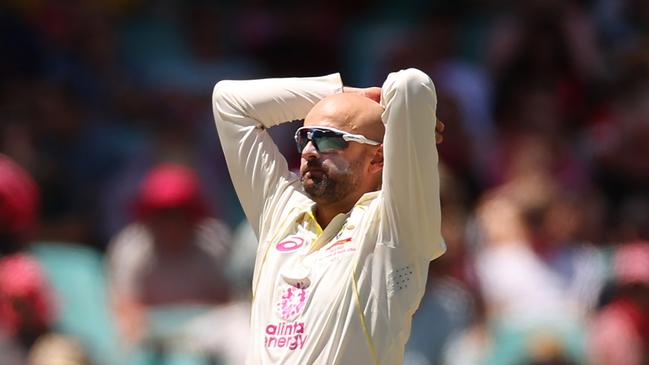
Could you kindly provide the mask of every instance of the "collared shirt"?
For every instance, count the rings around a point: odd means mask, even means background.
[[[253,283],[253,298],[251,318],[251,339],[247,364],[402,364],[404,347],[409,335],[412,317],[424,293],[429,261],[441,255],[445,250],[440,231],[438,156],[435,143],[436,97],[434,86],[429,77],[417,70],[409,69],[390,74],[382,87],[381,104],[384,108],[382,119],[385,124],[383,181],[381,190],[364,194],[349,212],[337,215],[323,230],[313,216],[314,204],[303,191],[299,177],[289,171],[287,163],[265,129],[284,122],[302,119],[321,98],[343,91],[339,74],[310,78],[290,78],[219,82],[214,89],[213,108],[220,139],[233,182],[243,208],[259,240]]]

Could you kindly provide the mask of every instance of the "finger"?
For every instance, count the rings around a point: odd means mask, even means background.
[[[380,102],[381,92],[381,88],[379,87],[372,87],[364,89],[363,90],[362,95],[371,99],[375,101],[376,102]]]
[[[445,125],[442,121],[438,119],[436,123],[436,131],[439,132],[443,132],[445,129]]]
[[[436,133],[436,144],[439,144],[443,142],[443,135],[439,133]]]
[[[362,91],[362,89],[354,87],[347,86],[343,86],[343,93],[361,93]]]

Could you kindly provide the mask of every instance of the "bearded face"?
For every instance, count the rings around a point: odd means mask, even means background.
[[[360,162],[348,162],[344,160],[339,160],[335,162],[331,160],[324,161],[320,158],[316,158],[305,161],[301,169],[301,180],[304,190],[309,197],[317,203],[332,203],[343,199],[357,188],[359,175],[355,172],[361,164]]]

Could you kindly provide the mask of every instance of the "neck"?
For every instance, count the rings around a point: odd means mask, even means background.
[[[333,202],[325,201],[316,201],[315,212],[315,216],[316,220],[322,229],[325,229],[327,225],[331,222],[336,215],[349,212],[363,195],[368,192],[379,190],[381,183],[379,174],[379,179],[371,182],[363,188],[357,189],[355,193],[351,193],[339,200]]]
[[[330,203],[324,203],[316,202],[315,211],[315,216],[316,220],[322,229],[325,229],[328,224],[332,221],[335,216],[341,213],[346,213],[351,210],[362,195],[362,193],[360,194],[353,195],[339,201]]]

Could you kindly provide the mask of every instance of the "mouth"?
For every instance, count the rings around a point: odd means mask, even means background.
[[[302,172],[302,177],[305,178],[312,177],[316,177],[316,178],[321,176],[324,174],[324,170],[322,168],[322,164],[317,161],[309,161],[304,168]]]
[[[309,168],[305,170],[303,174],[303,179],[313,178],[317,179],[322,177],[324,175],[324,171],[322,169],[318,168]]]
[[[308,170],[304,173],[304,177],[307,178],[317,178],[315,179],[322,177],[323,174],[324,176],[324,171],[323,171],[320,169],[314,169],[312,170]]]

